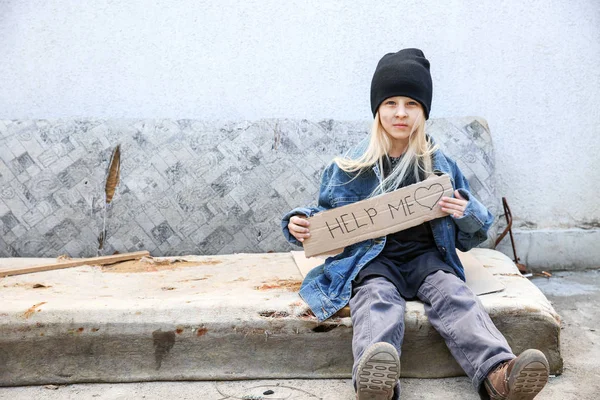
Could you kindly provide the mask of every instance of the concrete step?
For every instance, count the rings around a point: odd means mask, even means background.
[[[319,324],[313,317],[306,315],[306,307],[297,294],[302,277],[290,253],[218,255],[155,259],[156,263],[128,262],[107,267],[88,266],[9,277],[0,279],[0,385],[7,386],[53,383],[154,381],[159,380],[216,380],[314,378],[349,378],[352,364],[351,341],[352,332],[350,318],[334,318]],[[530,346],[544,351],[550,362],[551,373],[561,373],[562,365],[559,344],[559,317],[543,294],[530,282],[521,276],[512,262],[502,254],[493,250],[476,249],[471,252],[507,287],[505,291],[481,296],[482,302],[517,354]],[[407,302],[406,333],[402,357],[402,376],[437,378],[463,375],[462,371],[450,354],[441,338],[428,322],[421,302]],[[0,258],[0,268],[56,262],[56,259],[28,259]]]
[[[10,387],[0,388],[0,399],[21,400],[41,399],[48,400],[128,400],[132,399],[161,400],[173,398],[180,400],[237,400],[241,399],[274,400],[355,400],[355,394],[350,379],[311,379],[299,380],[284,379],[278,380],[208,381],[182,382],[107,383],[40,386]],[[481,400],[467,376],[453,378],[425,379],[401,378],[401,400]],[[535,400],[597,400],[597,387],[584,386],[578,387],[582,380],[572,376],[566,380],[564,376],[551,377],[548,383]],[[591,379],[587,383],[593,383]]]
[[[241,399],[280,400],[355,400],[355,395],[350,379],[327,379],[289,380],[280,380],[168,382],[81,384],[59,386],[35,386],[0,388],[0,399],[21,400],[41,399],[48,400],[82,399],[99,400],[128,400],[132,399],[161,400],[173,398],[195,400],[237,400]],[[479,397],[466,376],[458,378],[434,379],[401,379],[402,391],[402,400],[425,400],[429,399],[460,400],[478,400]],[[552,400],[565,400],[565,397],[557,397]]]

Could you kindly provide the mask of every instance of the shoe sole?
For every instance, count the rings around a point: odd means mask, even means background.
[[[357,400],[388,400],[392,398],[395,386],[400,373],[400,361],[396,350],[390,343],[380,342],[369,346],[359,361],[357,377]]]
[[[534,349],[529,349],[521,354],[515,363],[509,377],[509,386],[511,390],[506,400],[529,400],[534,399],[537,394],[542,390],[548,381],[549,373],[549,365],[547,359],[541,351]]]

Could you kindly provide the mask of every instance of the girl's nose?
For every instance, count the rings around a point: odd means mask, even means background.
[[[396,116],[401,117],[407,116],[406,108],[401,106],[396,109]]]

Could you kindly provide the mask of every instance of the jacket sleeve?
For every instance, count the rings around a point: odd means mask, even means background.
[[[318,213],[332,208],[331,202],[330,183],[333,168],[335,163],[331,163],[324,171],[321,178],[321,181],[317,207],[299,207],[292,210],[287,213],[282,217],[281,226],[285,238],[288,242],[302,247],[302,243],[300,242],[289,232],[288,225],[290,218],[295,215],[303,215],[307,217],[310,217]]]
[[[452,217],[457,227],[456,247],[462,251],[467,251],[481,243],[487,239],[487,233],[494,220],[494,216],[490,213],[484,205],[470,193],[469,183],[460,170],[458,166],[454,165],[455,169],[454,179],[455,187],[459,192],[468,202],[466,209],[462,217],[458,218]]]

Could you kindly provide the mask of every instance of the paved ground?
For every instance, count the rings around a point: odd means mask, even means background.
[[[563,325],[561,341],[565,366],[563,375],[553,378],[538,398],[542,400],[590,400],[600,398],[600,270],[556,273],[550,278],[534,278],[534,283],[546,294],[563,319]],[[6,388],[0,388],[0,399],[27,399],[161,399],[165,398],[218,400],[233,399],[284,399],[294,400],[307,399],[353,399],[353,394],[349,379],[333,380],[275,380],[224,382],[164,382],[117,384],[81,384],[47,388],[41,386]],[[402,379],[403,389],[403,399],[439,399],[474,400],[478,398],[466,377],[447,379]],[[268,390],[273,390],[273,394],[263,395]]]

